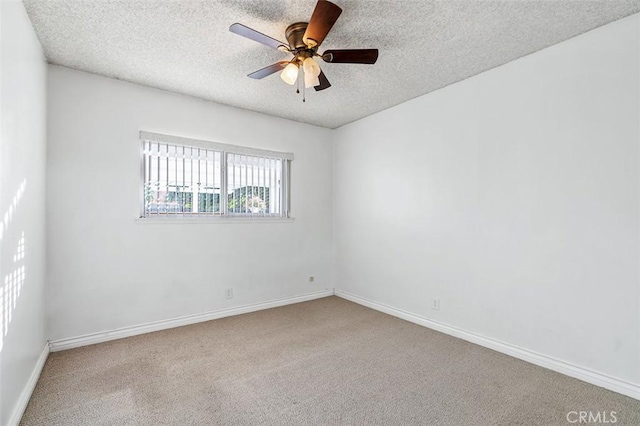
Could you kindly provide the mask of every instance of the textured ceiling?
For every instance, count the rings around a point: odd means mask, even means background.
[[[48,59],[51,63],[215,101],[221,103],[326,127],[334,128],[521,57],[594,28],[640,11],[640,0],[572,1],[548,1],[518,0],[501,1],[333,0],[344,10],[319,51],[336,48],[380,48],[380,57],[376,65],[320,64],[332,84],[331,88],[321,92],[307,91],[307,103],[275,74],[262,80],[251,80],[246,74],[290,56],[231,33],[227,29],[232,23],[239,22],[283,41],[285,28],[291,23],[308,20],[315,6],[316,0],[221,0],[215,1],[167,0],[23,0]]]

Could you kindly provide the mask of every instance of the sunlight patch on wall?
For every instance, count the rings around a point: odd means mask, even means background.
[[[5,274],[0,284],[0,352],[2,351],[4,340],[9,331],[9,325],[13,318],[13,314],[18,304],[18,300],[25,281],[25,271],[24,260],[26,253],[26,246],[25,233],[22,232],[17,242],[13,253],[12,260],[11,272]],[[2,218],[0,225],[0,243],[3,240],[10,224],[16,214],[19,203],[23,196],[26,186],[26,181],[23,181],[15,195],[9,208]]]
[[[8,210],[4,214],[0,223],[0,241],[2,241],[4,233],[7,229],[14,216],[14,214],[17,209],[18,205],[24,194],[26,187],[26,180],[23,180],[20,186],[16,192],[10,205]]]

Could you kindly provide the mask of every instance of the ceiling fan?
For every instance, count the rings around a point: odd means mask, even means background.
[[[319,0],[309,22],[297,22],[288,26],[284,33],[289,45],[284,43],[239,23],[231,24],[229,31],[263,44],[277,50],[290,53],[295,57],[289,61],[280,61],[247,75],[254,79],[261,79],[279,71],[283,81],[290,85],[299,84],[300,80],[304,81],[303,88],[313,87],[316,91],[324,90],[332,86],[314,58],[319,56],[324,62],[332,63],[374,64],[378,57],[378,49],[354,49],[328,50],[321,54],[316,53],[319,47],[335,23],[342,12],[341,8],[326,0]]]

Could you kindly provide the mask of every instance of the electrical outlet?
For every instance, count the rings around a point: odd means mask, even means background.
[[[440,310],[440,299],[438,298],[434,298],[432,301],[432,309],[435,310]]]
[[[232,299],[233,297],[233,289],[231,288],[225,290],[225,295],[226,299]]]
[[[313,276],[309,276],[309,282],[313,282],[315,281],[315,277]]]

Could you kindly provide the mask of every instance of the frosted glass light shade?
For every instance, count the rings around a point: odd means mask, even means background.
[[[317,86],[320,84],[319,79],[318,77],[311,74],[305,72],[304,76],[305,84],[305,88],[308,88]]]
[[[298,75],[298,66],[292,63],[289,63],[280,74],[282,80],[286,83],[290,85],[294,85],[296,82]]]
[[[303,62],[303,67],[305,74],[310,74],[316,77],[320,74],[321,70],[319,66],[316,61],[312,58],[308,57],[310,58],[306,58]]]

